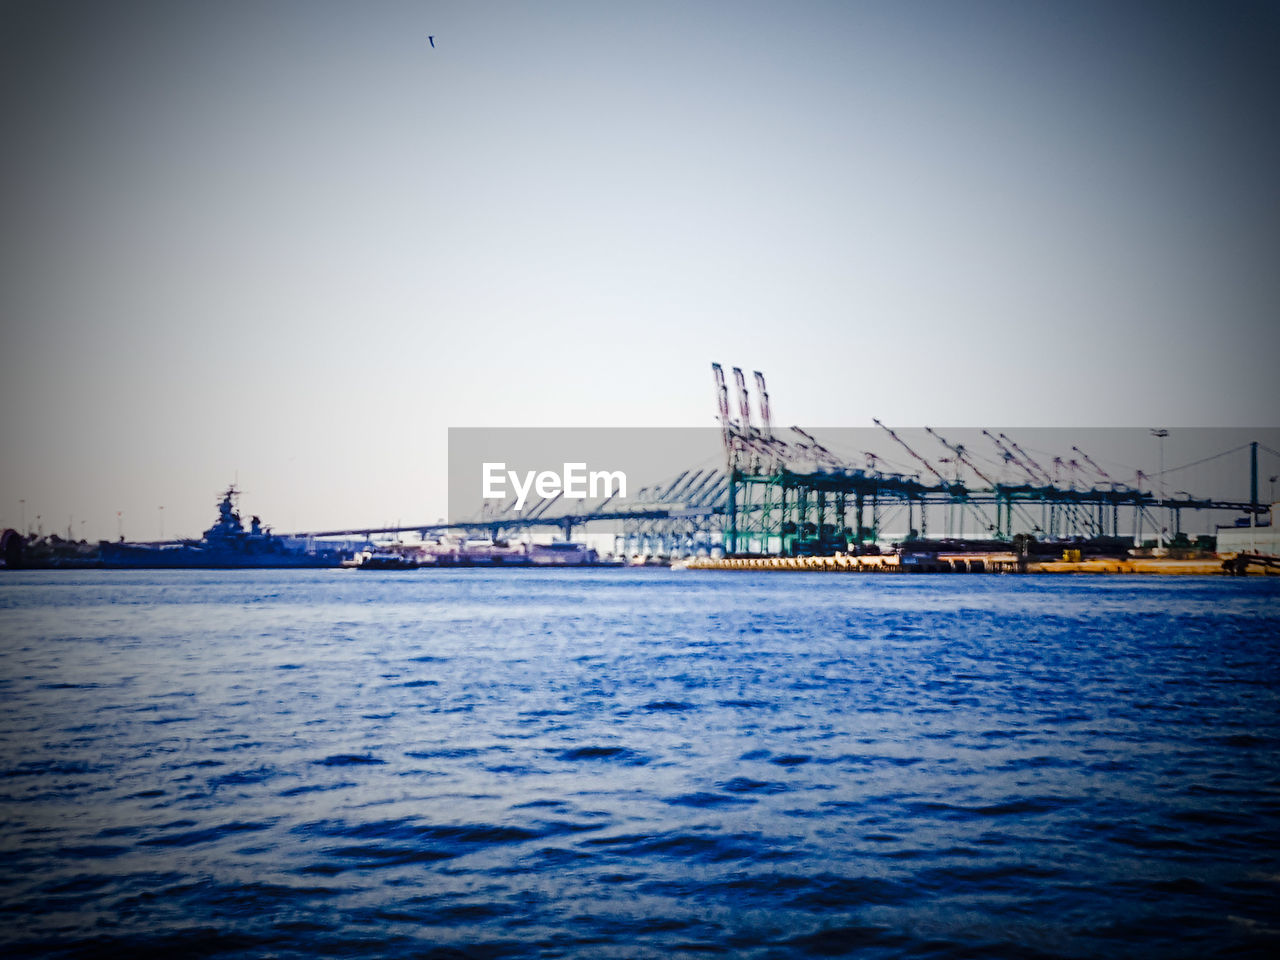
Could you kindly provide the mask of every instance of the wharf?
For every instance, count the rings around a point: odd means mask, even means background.
[[[813,557],[753,557],[691,558],[678,565],[689,570],[876,573],[1010,573],[1215,576],[1222,575],[1280,575],[1280,559],[1265,556],[1245,555],[1230,557],[1211,556],[1189,559],[1131,557],[1127,558],[1095,558],[1075,560],[1030,560],[1008,553],[957,553],[926,556],[893,554],[858,556],[841,555]]]
[[[832,556],[788,557],[764,556],[711,558],[692,558],[682,562],[684,569],[705,570],[884,573],[935,572],[1016,572],[1020,561],[1015,553],[995,553],[927,556],[910,555],[905,558],[897,554],[865,555],[858,556],[839,554]]]

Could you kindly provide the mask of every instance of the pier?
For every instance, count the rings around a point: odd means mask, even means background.
[[[956,573],[1126,575],[1203,576],[1257,574],[1280,577],[1280,562],[1271,557],[1251,556],[1222,559],[1215,557],[1184,559],[1158,558],[1111,558],[1028,561],[1011,553],[987,553],[983,554],[950,554],[905,561],[900,555],[871,556],[789,557],[701,557],[679,562],[676,566],[683,569],[707,571],[747,571],[853,573]]]

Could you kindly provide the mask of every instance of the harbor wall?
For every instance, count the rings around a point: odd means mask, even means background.
[[[693,558],[676,566],[688,570],[865,573],[1001,573],[1127,575],[1177,575],[1206,576],[1229,575],[1280,575],[1280,558],[1252,555],[1230,557],[1210,556],[1190,559],[1154,558],[1105,558],[1058,560],[1028,560],[1011,553],[989,553],[904,558],[897,555],[866,556]]]

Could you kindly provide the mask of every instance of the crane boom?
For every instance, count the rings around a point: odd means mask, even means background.
[[[803,439],[802,449],[811,451],[815,454],[817,459],[825,462],[829,465],[845,468],[844,461],[827,449],[812,435],[797,426],[791,426],[791,430]]]
[[[723,369],[720,364],[712,362],[712,368],[716,385],[719,416],[721,423],[727,426],[730,418],[729,402],[726,382]]]
[[[742,430],[749,435],[752,429],[750,413],[749,397],[742,368],[734,367],[733,372],[738,395],[740,417]]]
[[[762,434],[766,437],[772,437],[771,420],[771,415],[769,403],[769,397],[766,387],[765,378],[762,371],[754,371]]]
[[[877,418],[873,418],[873,422],[884,430],[915,459],[918,461],[946,487],[951,485],[949,481],[933,467],[934,466],[911,447],[893,430]]]
[[[963,446],[952,444],[931,428],[926,426],[925,430],[942,444],[954,453],[958,461],[970,467],[978,478],[987,484],[990,488],[995,489],[998,485],[984,474],[972,461],[967,455]]]
[[[716,388],[716,393],[718,408],[718,416],[721,426],[723,444],[727,459],[732,457],[732,448],[730,428],[731,421],[727,388],[723,369],[719,363],[712,362],[712,367]]]
[[[1080,454],[1084,461],[1105,480],[1108,482],[1114,482],[1108,473],[1102,468],[1087,454],[1077,446],[1073,445],[1072,450]]]
[[[1032,482],[1040,482],[1031,469],[1011,451],[1007,445],[994,435],[987,430],[983,428],[982,433],[989,438],[1001,453],[1006,463],[1012,463],[1024,472]]]
[[[1040,478],[1036,478],[1033,472],[1032,476],[1040,482],[1053,483],[1051,475],[1022,449],[1019,445],[1005,434],[1001,433],[1000,438],[1008,443],[1012,450],[1016,453],[1032,468],[1042,476]]]

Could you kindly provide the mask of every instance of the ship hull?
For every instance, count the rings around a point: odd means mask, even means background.
[[[313,554],[287,551],[271,552],[220,550],[194,546],[170,547],[149,547],[120,544],[107,544],[102,546],[101,557],[102,566],[117,569],[264,569],[287,568],[324,568],[340,566],[341,556],[335,553]]]

